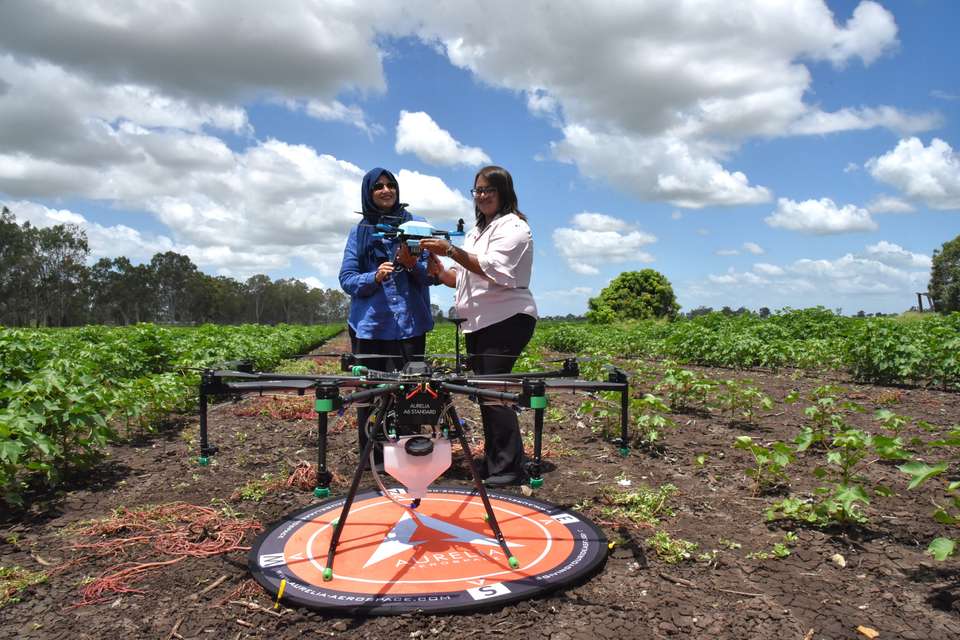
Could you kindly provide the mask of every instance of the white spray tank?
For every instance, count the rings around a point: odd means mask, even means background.
[[[451,443],[449,439],[444,437],[430,437],[418,435],[400,437],[396,442],[383,443],[384,463],[384,470],[403,485],[412,499],[423,499],[426,495],[429,485],[441,475],[451,464],[452,458]]]

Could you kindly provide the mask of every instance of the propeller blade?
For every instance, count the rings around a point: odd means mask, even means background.
[[[213,375],[217,377],[224,377],[256,379],[260,379],[260,374],[251,373],[233,370],[213,370]]]

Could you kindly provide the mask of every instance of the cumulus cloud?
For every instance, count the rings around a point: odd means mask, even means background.
[[[877,180],[897,188],[908,198],[922,202],[931,208],[941,210],[960,210],[960,157],[948,143],[935,137],[927,147],[917,138],[913,137],[900,141],[892,151],[869,160],[866,165],[871,175]]]
[[[722,273],[709,275],[703,282],[690,285],[686,293],[701,304],[716,300],[736,299],[739,304],[774,307],[789,304],[793,306],[807,306],[822,305],[832,309],[842,305],[846,298],[855,296],[875,301],[877,307],[907,308],[915,299],[914,292],[924,290],[929,277],[930,257],[910,251],[887,240],[865,247],[861,252],[845,254],[836,258],[801,258],[785,264],[755,263],[750,270],[741,271],[731,268]]]
[[[401,187],[402,200],[409,203],[411,212],[425,217],[433,223],[447,223],[463,218],[468,226],[472,226],[474,215],[472,199],[468,199],[458,190],[449,188],[440,178],[405,169],[396,174]]]
[[[776,265],[765,263],[755,263],[753,266],[753,271],[758,274],[769,276],[777,276],[785,273],[784,269]]]
[[[736,256],[741,254],[741,252],[756,255],[761,255],[765,253],[764,249],[754,242],[744,242],[739,249],[722,249],[715,251],[716,255],[723,256]]]
[[[54,209],[38,203],[20,200],[3,203],[14,213],[18,223],[29,222],[33,227],[44,228],[62,224],[75,225],[81,228],[87,236],[91,262],[104,258],[113,258],[119,255],[126,256],[136,263],[149,261],[154,254],[181,249],[168,236],[144,234],[126,225],[105,226],[89,221],[83,215],[67,209]]]
[[[221,104],[240,102],[263,95],[331,100],[346,88],[379,92],[386,87],[368,8],[345,3],[325,3],[322,8],[299,0],[276,0],[265,15],[263,6],[254,0],[239,0],[229,3],[198,3],[185,10],[181,2],[167,0],[145,3],[88,2],[75,6],[55,0],[11,0],[0,3],[0,24],[4,25],[2,47],[19,58],[41,60],[104,86],[124,86],[134,77],[139,86],[158,94]]]
[[[912,204],[902,199],[890,196],[878,196],[867,204],[866,207],[871,213],[912,213],[917,210]]]
[[[383,132],[383,127],[368,122],[366,116],[361,108],[357,106],[347,106],[336,100],[329,102],[325,102],[317,100],[309,100],[304,108],[307,114],[319,120],[327,121],[342,122],[349,124],[372,136]]]
[[[701,208],[705,206],[762,203],[771,199],[769,189],[751,185],[745,174],[726,170],[708,154],[677,138],[661,137],[644,138],[613,134],[596,133],[582,126],[571,125],[564,128],[564,140],[552,144],[555,158],[576,164],[581,172],[590,177],[605,180],[616,186],[650,200],[661,200],[684,208]]]
[[[413,112],[401,111],[396,131],[396,140],[395,149],[397,153],[413,153],[422,161],[428,164],[442,166],[455,166],[459,165],[474,166],[490,163],[490,157],[479,148],[466,146],[455,140],[449,132],[443,129],[425,112]]]
[[[789,132],[800,135],[816,135],[855,130],[864,130],[880,127],[889,129],[900,134],[908,134],[925,131],[938,127],[943,123],[943,117],[937,113],[908,114],[889,106],[874,108],[845,108],[829,113],[818,111],[812,111],[791,124]]]
[[[623,220],[604,214],[584,212],[574,216],[571,221],[572,227],[563,227],[555,229],[553,233],[553,242],[556,249],[573,271],[586,275],[598,275],[600,265],[629,262],[650,263],[654,261],[654,257],[641,248],[657,241],[656,237],[651,234],[635,229]]]
[[[591,287],[574,287],[569,289],[559,289],[540,291],[537,292],[537,299],[562,301],[577,300],[584,300],[593,295],[594,291]]]
[[[686,207],[759,203],[771,199],[768,190],[726,164],[743,141],[756,136],[813,135],[881,126],[908,133],[929,129],[943,120],[937,113],[910,114],[888,106],[842,106],[832,113],[804,101],[812,86],[807,60],[824,60],[841,69],[854,60],[867,65],[897,48],[897,27],[892,14],[876,2],[861,1],[849,16],[835,16],[822,0],[739,3],[735,13],[721,0],[682,4],[666,0],[602,5],[569,1],[554,2],[546,13],[536,4],[517,5],[503,0],[476,6],[442,5],[420,1],[408,6],[418,18],[408,20],[408,30],[440,45],[453,63],[472,72],[485,83],[524,93],[530,111],[561,123],[562,138],[550,146],[556,158],[573,163],[585,175],[651,200],[662,200]],[[476,28],[492,13],[512,16],[495,30]]]
[[[910,268],[929,269],[932,265],[932,260],[930,256],[911,252],[896,244],[886,241],[881,241],[876,244],[867,246],[865,250],[865,256],[892,267]]]
[[[829,198],[799,202],[780,197],[776,211],[764,219],[769,226],[812,234],[821,235],[874,230],[878,227],[866,209],[850,205],[839,207]]]
[[[144,237],[127,227],[101,228],[82,219],[75,221],[87,230],[96,255],[126,255],[132,259],[148,258],[157,251],[173,250],[190,256],[195,263],[223,274],[243,277],[267,270],[288,267],[292,258],[300,258],[325,276],[337,273],[348,230],[359,221],[361,169],[331,156],[319,154],[310,147],[269,140],[236,154],[198,135],[177,134],[171,142],[166,133],[134,136],[130,143],[144,160],[140,163],[110,165],[61,185],[71,196],[122,203],[127,208],[149,212],[170,230],[170,236]],[[411,203],[411,209],[437,223],[473,215],[468,199],[433,176],[402,170],[397,175],[404,201]],[[71,167],[63,165],[25,166],[25,159],[0,155],[0,189],[9,192],[24,185],[16,181],[17,173],[30,172],[47,187],[61,176],[71,176]],[[184,173],[174,158],[180,146],[188,147],[195,170]]]

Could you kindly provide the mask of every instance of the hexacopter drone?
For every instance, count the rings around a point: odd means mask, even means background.
[[[302,375],[256,372],[249,365],[217,370],[204,370],[199,390],[200,428],[200,464],[205,465],[218,448],[209,444],[207,411],[208,397],[217,395],[274,392],[314,393],[318,424],[316,482],[315,497],[329,497],[332,476],[327,467],[327,441],[329,413],[336,411],[341,415],[351,405],[373,404],[366,443],[354,473],[342,512],[336,520],[323,571],[323,580],[332,580],[337,547],[365,469],[364,462],[373,459],[373,447],[383,448],[384,471],[403,485],[411,503],[403,505],[415,511],[431,484],[452,464],[451,441],[458,440],[469,464],[475,490],[482,500],[489,525],[511,568],[519,566],[503,535],[469,446],[464,423],[458,416],[452,398],[462,394],[476,401],[501,402],[534,411],[534,452],[526,468],[532,488],[542,486],[542,439],[548,391],[610,391],[620,393],[620,437],[614,440],[623,455],[628,453],[628,416],[629,386],[625,372],[612,366],[605,381],[579,380],[579,366],[575,357],[564,360],[560,369],[551,371],[467,376],[459,370],[449,371],[418,361],[408,363],[401,372],[381,372],[357,364],[354,354],[341,354],[341,368],[350,375]],[[382,492],[400,505],[395,492],[385,489],[372,463],[373,474]],[[341,397],[341,389],[351,390]]]
[[[377,224],[371,226],[374,230],[373,237],[392,239],[402,243],[406,243],[412,255],[419,255],[421,251],[419,240],[437,237],[442,237],[448,240],[456,236],[464,236],[464,219],[458,219],[456,230],[448,231],[435,228],[427,219],[414,219],[401,223],[398,216],[382,216]]]

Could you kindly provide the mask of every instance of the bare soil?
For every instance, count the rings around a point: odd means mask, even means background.
[[[130,585],[144,593],[111,594],[100,604],[77,606],[83,585],[121,563],[170,560],[140,546],[109,557],[72,549],[78,542],[92,542],[80,532],[84,522],[112,517],[114,510],[175,502],[214,507],[267,524],[316,501],[310,490],[282,483],[299,462],[314,462],[316,422],[306,417],[276,415],[276,406],[254,397],[215,405],[210,412],[211,442],[221,448],[208,467],[196,464],[197,415],[177,417],[158,434],[110,449],[109,457],[91,473],[56,495],[36,496],[24,512],[0,514],[0,566],[49,572],[48,579],[19,593],[20,601],[0,609],[0,638],[268,638],[331,637],[354,638],[530,638],[554,640],[612,638],[816,639],[867,638],[873,629],[881,639],[960,639],[960,566],[956,558],[939,564],[923,552],[933,537],[958,533],[932,520],[933,500],[942,497],[938,482],[907,492],[907,477],[882,460],[865,466],[870,481],[893,487],[895,496],[874,499],[867,509],[868,525],[823,529],[765,522],[764,509],[786,495],[809,495],[818,484],[811,472],[823,455],[805,456],[789,467],[790,485],[768,495],[755,495],[753,481],[744,474],[753,458],[732,446],[737,435],[749,435],[758,441],[791,440],[805,422],[803,402],[788,406],[781,401],[793,389],[805,394],[827,381],[792,372],[744,372],[698,368],[713,378],[748,378],[776,402],[752,423],[735,422],[715,412],[697,411],[673,415],[679,427],[665,431],[658,450],[635,449],[625,458],[603,437],[600,424],[575,412],[585,396],[552,395],[546,430],[547,469],[536,498],[579,509],[618,541],[603,571],[585,583],[550,596],[472,615],[341,618],[301,609],[274,608],[271,598],[249,579],[244,550],[155,567]],[[669,484],[678,489],[668,503],[673,512],[657,526],[674,537],[700,545],[689,561],[669,565],[656,554],[647,540],[656,530],[602,514],[603,492]],[[878,432],[872,412],[881,406],[944,430],[960,421],[960,395],[927,389],[871,387],[831,380],[844,386],[844,396],[870,410],[849,419],[862,428]],[[357,460],[352,410],[331,434],[333,495],[342,494]],[[771,550],[790,530],[797,535],[786,558],[750,556]],[[464,399],[457,401],[461,416],[478,420],[477,408]],[[445,485],[466,484],[465,474],[453,471],[442,480]],[[930,439],[936,435],[912,428],[906,435]],[[324,349],[346,349],[343,335]],[[524,413],[523,425],[532,430],[532,415]],[[711,560],[695,558],[716,549]]]

